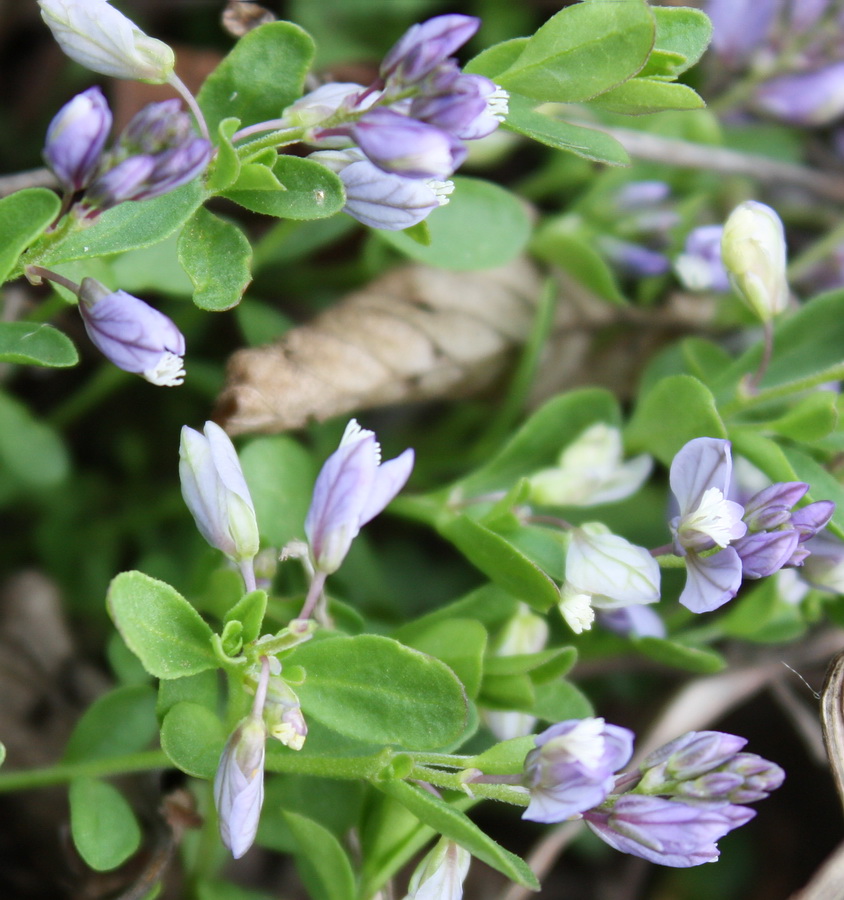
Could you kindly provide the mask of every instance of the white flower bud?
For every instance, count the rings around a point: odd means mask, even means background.
[[[108,0],[38,0],[42,17],[65,54],[88,69],[109,76],[155,83],[166,83],[172,75],[175,62],[174,53],[168,45],[143,33],[133,22],[111,6]]]
[[[734,288],[763,322],[769,321],[786,308],[790,296],[786,275],[786,246],[782,223],[775,211],[766,205],[753,201],[745,201],[733,211],[725,223],[721,246],[722,260]]]
[[[412,875],[405,900],[460,900],[463,896],[463,882],[468,872],[471,860],[471,854],[455,842],[442,838],[422,861]]]

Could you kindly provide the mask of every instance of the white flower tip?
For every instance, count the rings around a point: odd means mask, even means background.
[[[182,384],[186,375],[183,357],[168,351],[163,354],[154,368],[146,370],[142,374],[147,381],[157,386],[178,386]]]
[[[584,593],[580,593],[566,582],[562,589],[559,607],[560,612],[566,622],[575,634],[579,634],[591,628],[595,618],[595,614],[591,604],[591,595]]]
[[[504,89],[496,84],[496,89],[487,99],[487,110],[489,114],[500,122],[504,121],[509,113],[509,93]]]
[[[381,447],[377,440],[373,431],[361,427],[356,419],[351,419],[347,425],[338,447],[344,447],[368,438],[372,437],[376,460],[376,464],[380,466],[381,460]]]
[[[439,206],[444,206],[449,202],[450,196],[456,187],[453,182],[449,180],[445,181],[440,181],[435,179],[431,179],[426,182],[433,192]]]

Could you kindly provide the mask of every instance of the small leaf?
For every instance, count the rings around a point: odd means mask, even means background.
[[[430,235],[430,242],[427,246],[417,242],[403,232],[377,230],[377,236],[412,259],[441,268],[459,271],[500,267],[513,260],[521,254],[528,242],[531,226],[523,204],[516,196],[503,188],[485,180],[456,176],[452,179],[455,189],[448,204],[433,211],[426,220]]]
[[[700,674],[712,674],[723,670],[726,666],[726,662],[722,656],[716,652],[707,648],[692,646],[673,640],[654,637],[644,637],[633,640],[636,647],[647,657],[670,667],[683,669]]]
[[[159,684],[156,705],[156,713],[159,719],[163,719],[172,707],[181,702],[185,701],[203,706],[213,712],[217,712],[219,692],[219,684],[217,672],[212,670],[207,670],[198,674],[176,679],[161,680]]]
[[[712,24],[708,16],[700,10],[688,7],[653,6],[652,10],[656,23],[656,32],[655,47],[683,60],[682,64],[674,64],[669,73],[666,69],[662,71],[675,77],[692,67],[701,57],[708,46],[712,36]],[[642,74],[651,74],[651,59]]]
[[[516,597],[543,612],[553,607],[560,599],[559,588],[543,571],[506,539],[465,515],[459,515],[440,525],[439,532],[457,546],[467,559],[495,583]]]
[[[38,365],[52,367],[66,367],[75,365],[78,361],[78,354],[72,341],[62,332],[50,325],[24,322],[0,322],[0,362]]]
[[[418,750],[439,748],[449,745],[461,734],[466,721],[467,703],[462,686],[450,669],[438,660],[384,637],[373,635],[359,635],[311,642],[296,649],[291,661],[303,667],[307,674],[305,682],[296,688],[306,719],[313,717],[343,735],[371,743],[393,744]]]
[[[467,767],[480,769],[486,774],[517,774],[523,770],[525,758],[530,751],[534,749],[536,745],[534,735],[528,735],[507,740],[496,744],[486,751],[464,762]]]
[[[210,628],[191,605],[171,586],[137,571],[121,573],[112,580],[107,597],[108,610],[115,624],[129,647],[139,658],[149,672],[159,678],[178,678],[218,666],[210,645],[212,633]]]
[[[66,478],[70,468],[67,452],[59,435],[51,426],[35,418],[24,404],[0,391],[0,471],[4,469],[18,482],[26,488],[39,490],[54,487]]]
[[[84,861],[96,871],[107,871],[117,868],[140,847],[141,831],[131,807],[116,788],[109,784],[93,778],[83,777],[71,782],[69,791],[71,830],[74,843]]]
[[[528,44],[529,38],[523,37],[508,40],[494,45],[486,49],[469,61],[464,67],[464,72],[482,75],[491,79],[495,80],[499,74],[510,68],[516,61]]]
[[[476,698],[479,690],[483,668],[483,659],[487,641],[487,632],[480,623],[473,619],[453,618],[447,621],[433,624],[426,628],[414,631],[411,637],[403,639],[403,643],[443,661],[453,670],[465,688],[468,696],[472,699]]]
[[[227,737],[222,724],[217,716],[205,706],[183,700],[171,707],[165,716],[161,728],[161,747],[176,767],[190,775],[213,780]]]
[[[155,714],[156,706],[156,691],[148,685],[135,685],[115,689],[97,698],[85,712],[75,727],[65,750],[64,758],[66,762],[101,759],[132,753],[146,748],[158,731]]]
[[[339,177],[324,166],[312,160],[292,156],[280,155],[272,171],[282,186],[282,190],[259,189],[240,189],[240,182],[222,194],[250,211],[290,219],[318,219],[332,216],[341,210],[345,202],[345,191]]]
[[[314,56],[314,44],[307,32],[291,22],[275,22],[263,25],[244,35],[205,81],[197,98],[212,131],[216,129],[221,120],[236,116],[246,125],[278,118],[283,110],[302,95],[304,79]]]
[[[419,788],[404,782],[394,781],[385,783],[376,783],[376,787],[401,803],[421,821],[462,846],[474,856],[499,871],[513,881],[532,890],[539,890],[539,883],[534,874],[522,859],[501,847],[472,822],[466,815],[450,806],[446,802]]]
[[[194,285],[194,303],[202,309],[217,311],[229,309],[237,305],[251,280],[250,266],[252,254],[251,244],[239,227],[214,215],[201,206],[186,224],[179,239],[178,250],[179,260]]]
[[[667,82],[658,79],[637,77],[630,80],[591,100],[589,105],[614,113],[626,115],[639,115],[659,112],[665,110],[690,110],[703,108],[705,104],[702,98],[691,88],[682,84]]]
[[[298,867],[311,896],[316,900],[355,900],[356,894],[354,873],[349,857],[335,836],[322,825],[297,813],[286,811],[282,814],[293,835],[298,849],[296,856]]]
[[[573,684],[563,679],[556,680],[536,686],[536,700],[533,708],[529,711],[538,718],[551,723],[594,716],[594,708],[588,697],[578,688]]]
[[[563,9],[546,22],[528,41],[520,55],[507,70],[497,75],[496,80],[502,87],[542,101],[579,102],[595,96],[632,77],[643,67],[654,44],[655,22],[647,3],[637,0],[618,0],[612,3],[584,2]]]
[[[678,451],[691,439],[703,436],[723,439],[727,437],[727,432],[718,412],[711,392],[701,381],[688,375],[675,375],[661,380],[639,402],[628,426],[626,435],[631,452],[648,451],[668,467]]]
[[[533,681],[542,682],[563,675],[573,666],[577,658],[577,650],[573,647],[562,647],[545,650],[535,653],[500,656],[490,656],[485,660],[484,670],[485,674],[503,676],[518,674],[530,674]]]
[[[218,129],[219,139],[215,156],[209,168],[209,173],[206,183],[206,190],[211,194],[219,193],[234,184],[238,177],[241,167],[240,159],[231,142],[232,137],[239,127],[241,121],[236,118],[227,118],[220,122]]]
[[[3,238],[0,242],[0,284],[6,281],[10,273],[14,269],[20,255],[55,220],[60,208],[60,200],[54,192],[43,188],[29,188],[14,193],[0,200],[0,234]]]
[[[243,596],[234,607],[227,612],[223,620],[225,625],[236,620],[242,624],[241,639],[244,643],[249,643],[257,639],[261,633],[261,629],[267,606],[267,593],[263,590],[255,590]]]

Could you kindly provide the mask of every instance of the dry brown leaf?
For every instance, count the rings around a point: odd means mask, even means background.
[[[277,18],[274,13],[251,0],[229,0],[222,14],[222,24],[224,29],[234,37],[239,38],[263,24],[275,21]]]
[[[229,362],[226,385],[220,397],[216,417],[232,433],[284,431],[352,411],[384,405],[469,395],[493,382],[506,368],[514,352],[527,339],[532,326],[541,283],[537,269],[523,259],[501,268],[477,272],[452,272],[416,265],[395,269],[347,297],[309,323],[290,331],[274,344],[237,351]]]

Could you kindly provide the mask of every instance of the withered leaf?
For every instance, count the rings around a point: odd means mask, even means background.
[[[486,271],[454,272],[416,265],[395,269],[348,296],[309,323],[288,332],[272,345],[240,350],[229,361],[226,384],[220,396],[215,416],[230,433],[279,432],[353,411],[385,405],[466,396],[492,383],[506,368],[515,350],[526,341],[532,326],[541,284],[536,268],[524,259],[506,266]]]

